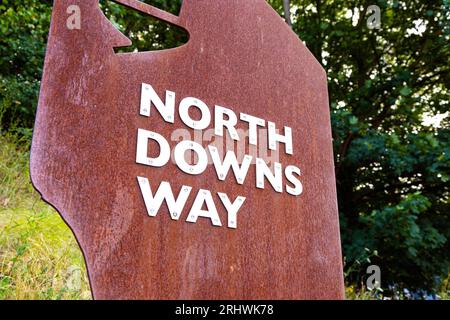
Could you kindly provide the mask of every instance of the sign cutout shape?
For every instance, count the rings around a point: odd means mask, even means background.
[[[178,17],[135,0],[121,0],[117,2],[183,28],[189,33],[189,41],[180,47],[159,51],[116,54],[113,48],[130,45],[130,40],[116,30],[100,9],[98,0],[55,0],[31,152],[31,178],[35,187],[46,201],[55,207],[73,231],[84,254],[94,299],[341,299],[344,295],[342,267],[326,74],[320,64],[272,8],[263,0],[184,0]]]

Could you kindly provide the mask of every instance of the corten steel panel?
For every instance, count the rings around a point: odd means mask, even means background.
[[[96,0],[55,0],[31,154],[31,175],[33,183],[44,199],[56,208],[73,231],[84,253],[94,298],[103,299],[341,299],[344,293],[326,74],[318,62],[270,6],[264,0],[184,0],[178,17],[132,1],[119,1],[185,28],[191,37],[186,45],[168,50],[115,55],[113,47],[129,45],[129,40],[117,31],[102,13]],[[277,127],[288,126],[293,128],[294,155],[280,152],[280,164],[300,166],[304,193],[298,197],[276,192],[267,183],[264,190],[255,188],[255,165],[251,166],[244,185],[237,185],[231,172],[225,182],[219,181],[211,164],[201,176],[186,175],[171,162],[161,169],[135,164],[137,128],[156,131],[168,139],[176,128],[187,128],[176,113],[175,124],[165,123],[155,109],[149,118],[139,115],[141,83],[151,84],[161,97],[167,90],[176,91],[178,105],[182,97],[193,96],[207,103],[213,114],[215,104],[275,122]],[[224,227],[213,227],[209,219],[201,218],[194,224],[184,221],[199,188],[228,194],[232,201],[238,194],[248,198],[238,214],[238,229],[226,228],[226,212],[220,202],[216,202]],[[136,176],[148,177],[154,191],[161,181],[168,181],[177,195],[182,185],[194,186],[191,195],[179,221],[172,221],[164,203],[156,217],[148,217]],[[70,30],[66,27],[67,7],[74,4],[81,8],[81,30]]]

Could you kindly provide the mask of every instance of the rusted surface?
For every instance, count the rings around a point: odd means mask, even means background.
[[[129,40],[119,33],[103,15],[96,0],[55,0],[32,148],[31,173],[33,183],[45,199],[57,209],[73,231],[84,253],[94,298],[102,299],[343,299],[343,281],[326,78],[324,70],[278,15],[262,0],[184,0],[179,17],[126,1],[121,1],[185,28],[191,37],[186,45],[170,50],[115,55],[112,48],[129,44]],[[150,83],[162,97],[167,89],[176,92],[178,104],[181,97],[198,97],[212,109],[215,104],[293,128],[294,155],[280,152],[280,164],[297,164],[302,170],[303,195],[296,197],[267,188],[263,190],[255,188],[255,171],[252,165],[244,185],[238,185],[231,175],[225,182],[219,181],[211,164],[201,176],[186,175],[171,162],[161,169],[136,164],[136,137],[138,128],[153,130],[169,138],[175,128],[187,128],[177,116],[173,125],[166,124],[156,112],[149,118],[138,115],[142,83]],[[208,219],[201,219],[195,224],[185,222],[186,208],[179,221],[172,221],[164,204],[156,217],[149,217],[136,180],[137,176],[148,177],[155,189],[161,181],[169,181],[177,194],[183,184],[193,186],[195,192],[200,188],[248,198],[239,213],[239,227],[235,229],[213,227]],[[67,7],[73,3],[81,7],[81,30],[66,29]],[[220,217],[226,221],[224,206],[217,205]],[[191,207],[195,197],[190,197],[185,208]]]

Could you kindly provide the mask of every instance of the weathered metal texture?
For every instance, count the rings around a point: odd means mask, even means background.
[[[326,76],[324,70],[298,38],[264,0],[185,0],[178,18],[147,6],[136,5],[131,1],[120,1],[184,27],[190,34],[189,43],[169,50],[123,54],[114,54],[113,47],[128,45],[130,41],[117,31],[99,9],[97,0],[55,0],[31,155],[31,175],[33,183],[44,199],[55,207],[73,231],[84,253],[94,297],[98,299],[341,299],[344,292]],[[151,118],[139,116],[140,90],[142,82],[151,84],[161,96],[167,90],[176,91],[178,104],[181,97],[192,96],[202,99],[212,109],[217,104],[293,128],[294,156],[280,152],[280,163],[300,165],[304,192],[299,198],[275,192],[269,187],[264,190],[255,188],[255,170],[251,168],[244,186],[237,185],[232,175],[224,182],[218,180],[211,164],[202,176],[188,176],[171,163],[162,168],[146,167],[135,163],[137,128],[153,130],[169,138],[175,128],[187,128],[177,116],[174,126],[165,123],[156,112]],[[239,213],[239,228],[234,229],[212,227],[209,219],[201,219],[195,224],[185,222],[186,208],[180,221],[172,221],[164,204],[157,217],[148,217],[136,176],[148,177],[155,189],[161,180],[170,182],[175,193],[184,185],[227,193],[231,196],[243,195],[248,198]],[[81,8],[81,30],[66,29],[67,7],[74,4]],[[226,211],[218,205],[220,216],[226,221]],[[189,209],[193,201],[192,196],[185,207]]]

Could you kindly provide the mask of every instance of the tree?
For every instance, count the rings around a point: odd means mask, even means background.
[[[291,27],[292,27],[291,15],[290,10],[290,0],[283,0],[284,17],[286,21],[287,24]]]
[[[51,1],[26,0],[22,1],[15,1],[5,0],[0,3],[0,130],[18,130],[23,133],[33,126],[42,69],[45,52],[45,47],[50,21]]]
[[[358,281],[365,272],[364,264],[373,255],[371,263],[380,265],[385,283],[395,283],[412,287],[424,286],[432,288],[436,275],[445,276],[450,272],[449,240],[450,234],[449,179],[450,157],[449,140],[450,30],[450,14],[448,1],[318,1],[291,1],[296,11],[293,28],[328,72],[331,103],[336,171],[343,244],[347,267],[360,262],[361,268],[349,274],[349,280]],[[369,16],[366,11],[369,4],[376,4],[381,10],[381,29],[369,29],[365,23]],[[426,124],[427,116],[446,116],[439,126]]]

